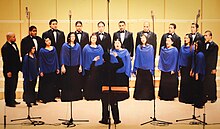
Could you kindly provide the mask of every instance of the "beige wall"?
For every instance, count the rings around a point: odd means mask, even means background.
[[[167,32],[169,23],[173,22],[177,24],[177,28],[176,33],[183,39],[184,34],[190,32],[190,26],[191,22],[195,21],[195,17],[199,9],[201,9],[201,16],[199,20],[200,29],[199,31],[203,33],[208,29],[213,32],[213,40],[220,44],[220,37],[219,39],[220,31],[220,9],[218,5],[220,5],[220,0],[150,0],[110,0],[110,34],[118,30],[117,24],[119,20],[125,20],[127,23],[127,29],[134,33],[134,41],[138,31],[142,30],[143,21],[147,19],[151,21],[151,10],[153,10],[156,19],[155,24],[155,31],[158,36],[158,40],[159,42],[163,33]],[[97,22],[101,20],[105,21],[107,25],[107,0],[9,0],[0,0],[0,47],[5,43],[5,34],[10,31],[16,32],[18,46],[20,46],[20,41],[23,37],[27,35],[28,23],[25,13],[25,7],[28,7],[31,13],[31,25],[37,26],[38,30],[38,35],[41,36],[43,32],[49,29],[48,22],[51,18],[57,18],[59,21],[59,29],[64,31],[67,36],[68,32],[69,32],[68,13],[70,9],[72,12],[72,30],[75,30],[74,26],[75,20],[82,20],[84,25],[84,30],[90,33],[97,31]]]

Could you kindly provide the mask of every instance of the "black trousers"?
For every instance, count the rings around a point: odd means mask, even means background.
[[[110,111],[108,114],[108,107],[109,101],[108,94],[103,94],[102,99],[101,97],[102,105],[102,120],[107,121],[109,117],[110,113]],[[115,99],[111,99],[110,97],[110,102],[112,114],[114,121],[118,121],[119,119],[119,114],[118,103]]]
[[[5,91],[4,97],[5,95],[5,102],[7,105],[14,104],[15,104],[16,94],[17,85],[18,81],[18,73],[12,73],[12,77],[10,78],[7,77],[7,74],[4,74],[5,80],[5,89],[4,93]]]

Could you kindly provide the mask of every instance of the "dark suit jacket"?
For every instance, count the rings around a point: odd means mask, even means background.
[[[111,39],[110,34],[109,34],[105,32],[102,33],[104,33],[103,36],[102,40],[100,39],[99,32],[94,33],[97,35],[98,39],[97,40],[97,44],[100,44],[102,47],[104,51],[105,52],[109,52],[109,50],[110,50],[112,46],[111,43]]]
[[[30,35],[26,36],[26,37],[22,39],[20,47],[21,47],[20,51],[21,49],[21,57],[23,58],[34,45],[35,47],[35,45],[31,36]],[[38,51],[39,53],[40,48],[44,48],[45,46],[45,44],[43,40],[38,36],[36,36],[35,39],[37,40],[38,46],[36,53],[36,55],[38,55]]]
[[[206,72],[209,72],[205,74],[210,74],[212,70],[216,69],[216,67],[218,59],[218,45],[216,43],[212,42],[211,42],[207,50],[204,52],[206,64]]]
[[[181,39],[175,32],[172,36],[174,40],[174,42],[172,46],[176,47],[178,50],[179,51],[180,51],[181,45]],[[162,46],[166,46],[166,37],[167,39],[168,35],[172,35],[168,33],[166,33],[162,36],[160,44],[160,50]]]
[[[133,57],[134,49],[134,48],[133,33],[129,32],[130,31],[125,30],[125,38],[123,42],[122,43],[123,47],[125,47],[128,51],[129,52],[131,57]],[[113,42],[117,39],[121,40],[120,35],[120,31],[118,31],[114,33],[113,36]]]
[[[154,50],[154,57],[156,54],[157,42],[157,38],[156,34],[150,31],[147,36],[148,40],[147,38],[149,44],[151,44],[153,46]],[[145,34],[143,33],[145,32],[141,31],[137,33],[136,42],[136,47],[135,47],[136,49],[138,45],[141,44],[141,35]]]
[[[60,53],[62,46],[65,42],[65,36],[63,31],[57,30],[57,43],[55,43],[55,41],[52,29],[51,29],[47,31],[42,34],[42,38],[43,40],[47,37],[49,37],[51,40],[51,46],[54,46],[56,49],[58,55],[58,59],[60,57]]]
[[[10,72],[17,74],[20,70],[21,72],[21,63],[19,55],[19,50],[16,44],[15,45],[17,49],[16,51],[13,46],[8,42],[6,42],[3,46],[1,50],[3,62],[3,72],[5,77],[7,73]]]
[[[195,37],[193,41],[193,45],[194,43],[194,42],[198,41],[202,43],[205,43],[205,39],[203,35],[198,32],[197,32]],[[193,34],[191,32],[190,34],[191,38]]]
[[[75,38],[76,42],[78,42],[79,43],[82,49],[83,49],[86,44],[89,44],[89,34],[86,32],[82,31],[81,35],[82,33],[80,43],[77,35],[77,31],[75,31],[75,35],[76,39]]]

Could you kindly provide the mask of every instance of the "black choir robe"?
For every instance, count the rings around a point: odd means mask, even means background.
[[[130,32],[126,30],[124,30],[125,35],[124,40],[122,43],[123,47],[127,49],[130,54],[131,57],[133,57],[134,51],[134,44],[133,37],[133,33]],[[119,39],[121,41],[120,35],[120,31],[118,31],[114,33],[113,36],[113,42],[117,39]]]
[[[40,49],[45,47],[45,44],[43,40],[38,36],[32,37],[29,35],[25,37],[24,37],[21,42],[20,48],[21,52],[21,57],[23,58],[30,50],[34,45],[36,47],[33,41],[33,39],[34,37],[37,41],[38,47],[36,49],[36,56],[37,56]]]
[[[88,33],[83,31],[81,32],[75,31],[75,38],[76,36],[75,41],[77,42],[80,44],[81,48],[82,50],[86,44],[89,44],[89,34]],[[78,38],[77,34],[81,34],[81,38],[80,42],[79,42],[79,38]]]
[[[162,46],[166,46],[166,38],[170,35],[173,37],[174,41],[175,42],[171,45],[177,48],[178,50],[179,51],[180,51],[181,45],[181,39],[175,32],[173,35],[168,33],[167,33],[163,34],[163,35],[161,39],[160,46],[160,51]]]
[[[218,46],[215,42],[211,42],[209,45],[208,49],[206,49],[204,53],[205,57],[206,67],[206,73],[204,81],[204,85],[205,93],[207,97],[208,100],[213,100],[213,101],[217,100],[217,96],[216,81],[216,74],[211,74],[211,71],[215,69],[216,69],[218,58]]]
[[[104,51],[105,52],[109,52],[112,46],[111,43],[111,38],[110,34],[109,34],[105,32],[102,33],[102,34],[98,32],[94,33],[97,35],[98,39],[97,40],[97,44],[100,44],[102,47]],[[103,37],[101,40],[100,35],[103,35]]]
[[[141,35],[145,34],[146,33],[148,40],[147,38],[148,41],[147,42],[153,46],[154,50],[154,58],[156,54],[157,44],[157,35],[153,32],[150,31],[148,32],[141,31],[137,33],[136,42],[136,49],[138,45],[141,44]]]

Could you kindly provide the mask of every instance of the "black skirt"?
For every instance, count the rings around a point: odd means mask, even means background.
[[[37,77],[35,80],[29,81],[25,80],[24,85],[24,91],[23,98],[26,103],[35,103],[36,101],[37,96],[36,95],[35,89],[37,81]]]
[[[158,96],[160,97],[160,100],[165,100],[170,101],[174,100],[174,98],[178,97],[178,80],[177,73],[171,75],[171,73],[169,72],[165,72],[161,71],[161,77],[159,89],[159,92]]]
[[[85,77],[84,75],[85,79],[84,78],[85,82],[85,87],[83,89],[83,94],[86,100],[100,100],[101,98],[102,91],[101,88],[102,86],[101,85],[100,72],[98,67],[94,68],[93,70],[85,71]]]
[[[151,100],[155,98],[155,95],[153,82],[153,78],[151,73],[150,70],[148,70],[138,69],[137,71],[137,75],[135,85],[134,95],[133,97],[137,100]]]
[[[82,92],[82,84],[81,86],[82,80],[82,74],[78,72],[79,66],[65,66],[66,70],[66,73],[62,75],[62,76],[61,99],[62,102],[69,102],[74,101],[81,100],[83,99]]]
[[[194,78],[190,77],[190,72],[191,68],[189,67],[181,67],[180,71],[181,73],[180,89],[179,101],[187,104],[193,104],[194,98],[194,91],[195,89],[192,83],[193,79]]]
[[[57,79],[57,75],[54,71],[54,73],[48,73],[44,74],[44,76],[39,78],[39,84],[38,99],[43,101],[44,102],[50,102],[54,100],[55,100],[57,93],[57,89],[56,85]]]

